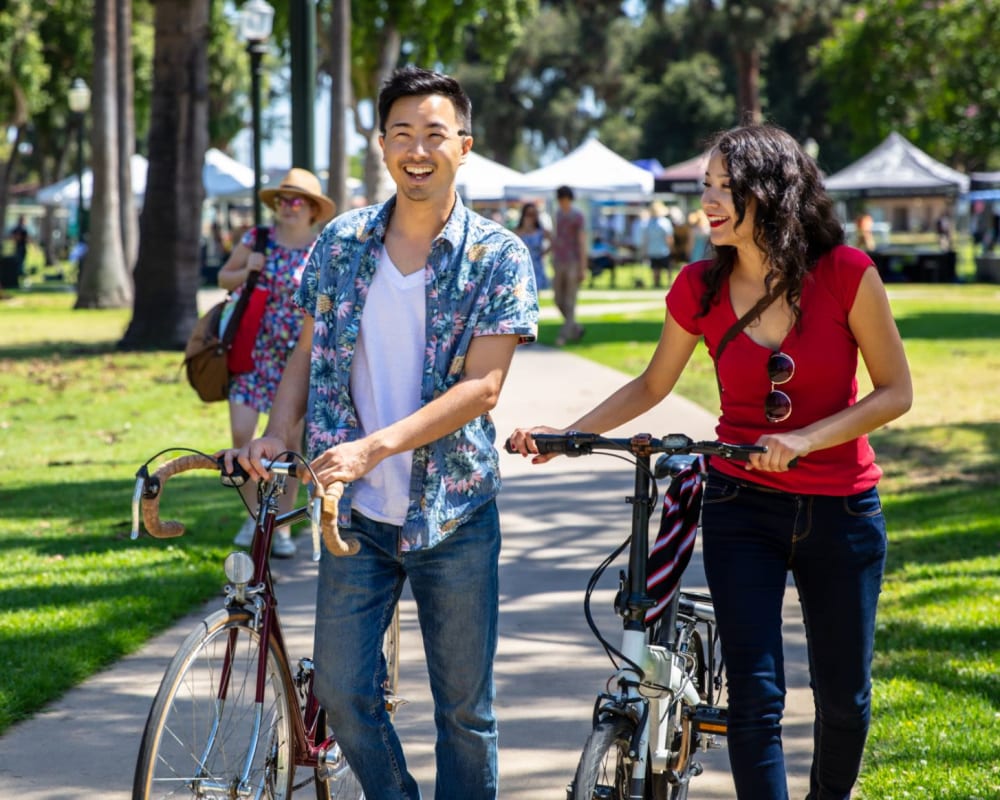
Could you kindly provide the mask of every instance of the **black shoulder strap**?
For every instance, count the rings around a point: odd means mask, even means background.
[[[754,321],[779,297],[785,292],[785,281],[779,281],[772,289],[770,293],[765,295],[727,330],[720,340],[717,346],[714,358],[718,388],[721,396],[722,388],[718,369],[722,354],[728,344],[743,330]]]

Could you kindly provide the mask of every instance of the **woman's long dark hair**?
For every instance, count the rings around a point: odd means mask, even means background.
[[[804,278],[814,267],[819,257],[844,241],[843,228],[826,193],[816,164],[800,147],[793,137],[776,125],[762,124],[741,127],[719,134],[710,145],[710,149],[719,153],[725,162],[737,217],[736,224],[743,224],[749,199],[756,198],[757,204],[753,227],[754,242],[764,252],[768,269],[764,284],[768,292],[781,280],[785,285],[785,296],[798,322],[801,311],[798,303]],[[712,264],[705,272],[706,289],[701,302],[701,314],[705,315],[717,300],[723,283],[732,271],[738,254],[734,246],[719,246]]]

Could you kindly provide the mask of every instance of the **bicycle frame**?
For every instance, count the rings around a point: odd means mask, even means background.
[[[568,789],[568,797],[609,797],[643,800],[663,781],[679,790],[677,797],[686,797],[688,779],[701,771],[700,764],[690,758],[695,747],[712,747],[714,735],[726,733],[725,711],[715,705],[715,689],[721,688],[721,673],[715,661],[716,634],[710,597],[681,592],[678,585],[657,626],[663,633],[656,642],[646,614],[658,604],[647,588],[647,572],[649,523],[655,500],[656,478],[664,476],[651,468],[651,455],[711,454],[726,458],[743,457],[766,449],[756,445],[735,445],[722,442],[696,442],[681,433],[655,439],[646,433],[619,440],[576,431],[562,434],[538,434],[532,436],[537,452],[578,456],[600,450],[630,453],[635,465],[634,493],[627,500],[633,507],[627,571],[621,578],[614,608],[623,619],[622,648],[616,651],[601,634],[589,613],[590,594],[604,570],[626,545],[620,546],[597,570],[589,583],[585,605],[589,625],[617,665],[615,693],[601,693],[595,702],[592,734],[584,748],[576,777]],[[603,778],[603,757],[613,750],[626,766]],[[698,627],[706,625],[708,653],[702,647]],[[647,776],[654,776],[653,786],[648,786]],[[610,778],[615,786],[601,783]]]
[[[250,553],[254,568],[252,583],[246,586],[226,586],[224,607],[249,601],[253,604],[255,626],[260,635],[255,693],[254,735],[246,756],[240,782],[242,788],[247,787],[251,768],[256,755],[257,734],[262,724],[268,655],[272,641],[280,653],[287,654],[270,567],[269,555],[275,529],[281,525],[294,523],[310,515],[306,506],[278,515],[278,499],[284,491],[287,472],[272,465],[276,472],[273,482],[264,496]],[[295,765],[312,769],[322,767],[321,760],[330,742],[329,736],[316,742],[319,705],[312,693],[311,663],[300,663],[300,674],[294,680],[288,662],[284,661],[282,678],[290,688],[295,687],[305,692],[305,707],[301,714],[292,714],[292,740]],[[218,709],[226,705],[233,650],[236,643],[236,631],[231,631],[223,664],[223,673],[217,697]],[[206,764],[215,743],[215,731],[208,739],[200,764]],[[203,788],[216,791],[229,789],[228,785],[219,786],[202,784]]]
[[[696,690],[687,678],[680,662],[681,657],[664,647],[651,644],[645,621],[645,613],[656,604],[647,591],[648,532],[653,503],[650,489],[653,482],[650,451],[633,453],[636,460],[634,494],[626,499],[632,506],[632,532],[623,598],[616,608],[624,619],[621,652],[626,660],[615,676],[622,693],[616,698],[611,698],[611,706],[617,714],[623,709],[640,709],[637,729],[638,741],[632,742],[634,764],[630,795],[640,800],[644,797],[651,729],[655,727],[657,735],[656,750],[662,753],[666,745],[664,732],[660,730],[660,700],[666,695],[681,694],[690,705],[701,702]],[[609,704],[596,708],[597,713],[609,710]]]

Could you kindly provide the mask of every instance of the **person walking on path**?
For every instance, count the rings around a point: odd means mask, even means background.
[[[668,286],[672,279],[671,261],[674,244],[674,227],[668,216],[666,205],[659,201],[654,201],[650,206],[650,216],[643,231],[642,244],[643,258],[648,260],[651,268],[654,288],[660,288],[662,284],[662,274],[665,269],[667,273]]]
[[[704,492],[702,523],[705,573],[714,602],[726,666],[729,700],[728,748],[737,796],[743,800],[784,800],[789,796],[780,734],[785,695],[781,608],[787,572],[794,574],[805,623],[816,717],[809,800],[848,798],[859,771],[871,713],[871,669],[876,611],[886,552],[885,524],[876,485],[881,474],[866,434],[907,412],[913,399],[909,368],[883,285],[868,254],[844,245],[844,233],[815,165],[790,135],[775,126],[753,125],[719,134],[710,152],[701,202],[710,221],[715,258],[685,266],[667,295],[667,312],[660,340],[646,370],[567,428],[601,433],[652,407],[669,394],[702,337],[714,359],[722,404],[717,437],[730,442],[755,442],[768,448],[743,465],[713,460]],[[518,451],[541,463],[531,435],[554,428],[517,428],[510,439]],[[856,373],[860,351],[874,389],[859,400]]]
[[[266,475],[261,461],[297,444],[294,432],[305,414],[309,457],[321,485],[347,484],[340,505],[340,529],[361,544],[358,554],[339,558],[324,550],[319,569],[315,642],[316,693],[368,800],[416,799],[420,796],[381,694],[385,665],[380,646],[406,579],[416,601],[435,707],[437,800],[494,800],[497,795],[497,728],[493,707],[493,665],[498,639],[499,520],[495,498],[500,486],[494,428],[491,417],[517,344],[535,340],[538,312],[531,257],[517,235],[465,208],[456,191],[456,173],[472,147],[470,99],[451,77],[413,67],[397,70],[382,87],[377,103],[383,159],[396,185],[396,194],[385,203],[346,213],[321,232],[295,299],[306,314],[300,338],[283,376],[265,434],[238,451],[239,462],[257,479]]]
[[[549,288],[549,281],[544,268],[544,256],[551,244],[551,236],[542,224],[538,207],[533,203],[525,203],[522,208],[518,224],[514,231],[525,243],[531,255],[537,291]]]
[[[555,342],[557,346],[563,346],[568,342],[581,339],[585,327],[577,322],[575,312],[577,296],[580,286],[586,278],[589,249],[586,236],[586,224],[583,214],[573,206],[574,194],[569,186],[560,186],[556,192],[558,207],[555,216],[552,243],[553,285],[555,303],[564,319]]]
[[[265,230],[266,242],[263,252],[255,252],[256,228],[247,231],[218,274],[218,286],[239,295],[252,271],[260,274],[255,291],[267,291],[266,305],[253,350],[253,370],[234,375],[229,386],[229,413],[233,447],[240,448],[252,440],[256,432],[260,414],[269,412],[287,361],[302,328],[302,312],[292,301],[299,286],[309,250],[316,238],[316,224],[330,220],[335,210],[334,202],[322,194],[319,178],[307,170],[293,167],[285,176],[278,187],[260,190],[260,198],[274,213],[275,223]],[[273,540],[272,555],[290,558],[296,553],[289,526],[281,526]],[[251,545],[255,521],[249,516],[236,535],[234,543],[245,548]],[[292,480],[289,489],[281,499],[281,512],[289,511],[294,505],[298,484]],[[253,487],[248,484],[242,489],[250,507],[254,506]],[[291,440],[300,441],[303,433],[300,427]]]

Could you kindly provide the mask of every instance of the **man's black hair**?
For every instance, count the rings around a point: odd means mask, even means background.
[[[556,192],[557,199],[567,198],[572,201],[574,198],[574,194],[572,189],[568,186],[559,186]]]
[[[460,127],[459,134],[464,135],[471,135],[471,101],[459,83],[449,76],[410,65],[396,70],[384,83],[378,97],[379,130],[384,135],[386,131],[386,121],[393,103],[400,98],[412,96],[440,95],[450,99],[454,107]]]

